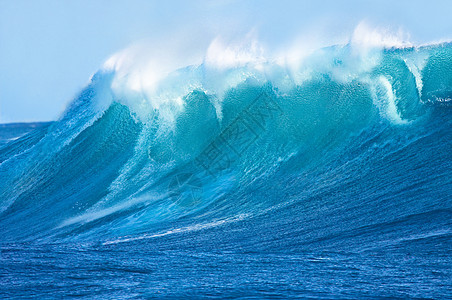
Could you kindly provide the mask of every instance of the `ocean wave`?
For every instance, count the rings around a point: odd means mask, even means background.
[[[452,45],[448,43],[417,46],[395,43],[393,39],[381,41],[381,36],[371,39],[359,29],[350,43],[320,49],[296,61],[286,58],[265,58],[265,51],[255,42],[234,46],[224,46],[218,39],[212,43],[204,60],[196,64],[181,66],[154,58],[149,62],[129,49],[113,56],[96,74],[59,120],[1,147],[0,232],[5,240],[66,239],[110,239],[122,236],[152,236],[178,228],[205,228],[198,224],[218,224],[245,215],[251,219],[273,214],[284,216],[295,206],[305,205],[306,212],[291,217],[296,220],[307,214],[318,215],[320,206],[330,206],[338,194],[362,188],[360,178],[377,173],[382,181],[388,173],[394,175],[393,182],[405,177],[396,168],[401,160],[406,162],[405,171],[414,187],[422,183],[422,174],[451,186],[447,174],[450,155],[445,149],[450,146],[450,100],[452,96]],[[370,193],[360,200],[371,209],[382,199],[393,199],[394,191],[378,180]],[[415,152],[419,143],[426,143],[422,151],[437,151],[432,155]],[[421,165],[419,155],[434,161],[428,166]],[[393,203],[404,207],[414,199],[412,194],[405,202]],[[370,218],[359,226],[370,225],[374,217]],[[402,190],[408,182],[400,181],[398,187]],[[359,204],[347,202],[351,211]],[[330,194],[317,202],[310,199]],[[438,167],[436,163],[445,160],[446,166]],[[384,164],[376,158],[387,157]],[[396,162],[390,160],[402,153]],[[360,208],[365,215],[371,212]]]

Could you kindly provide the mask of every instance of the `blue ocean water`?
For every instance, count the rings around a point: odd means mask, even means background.
[[[349,45],[329,47],[315,53],[295,72],[275,63],[247,64],[214,71],[207,63],[177,69],[167,76],[153,95],[125,87],[117,69],[101,69],[58,121],[52,123],[4,125],[0,126],[0,298],[55,298],[76,297],[101,299],[122,298],[325,298],[396,298],[441,299],[452,298],[452,45],[446,43],[419,47],[370,49],[359,53]]]

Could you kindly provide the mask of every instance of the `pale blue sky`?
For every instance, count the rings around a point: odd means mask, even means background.
[[[388,26],[402,29],[410,33],[412,42],[419,43],[452,38],[452,23],[451,19],[452,1],[398,1],[394,0],[370,1],[341,1],[337,0],[295,1],[234,1],[230,0],[208,1],[80,0],[0,0],[0,122],[55,120],[90,78],[109,56],[135,42],[145,39],[153,41],[178,38],[183,35],[194,40],[192,44],[204,48],[216,35],[239,35],[255,30],[264,43],[283,45],[301,34],[317,32],[327,38],[351,33],[359,21],[366,20],[376,26]]]

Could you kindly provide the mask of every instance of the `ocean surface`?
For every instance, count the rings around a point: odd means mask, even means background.
[[[268,60],[232,66],[215,67],[206,62],[181,68],[167,74],[151,91],[136,87],[147,80],[122,74],[117,66],[99,70],[56,122],[0,125],[0,298],[36,298],[139,299],[143,298],[342,299],[452,299],[452,43],[412,47],[357,49],[350,44],[323,48],[310,55],[303,63],[291,68]]]

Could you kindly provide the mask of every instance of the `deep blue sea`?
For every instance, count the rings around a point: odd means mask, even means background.
[[[296,72],[269,62],[214,70],[206,64],[188,66],[169,74],[152,96],[123,86],[124,79],[115,69],[103,69],[96,73],[59,119],[51,123],[0,124],[0,298],[170,299],[198,298],[281,299],[452,299],[452,45],[446,43],[419,47],[373,49],[358,53],[349,45],[329,47],[315,52]]]

